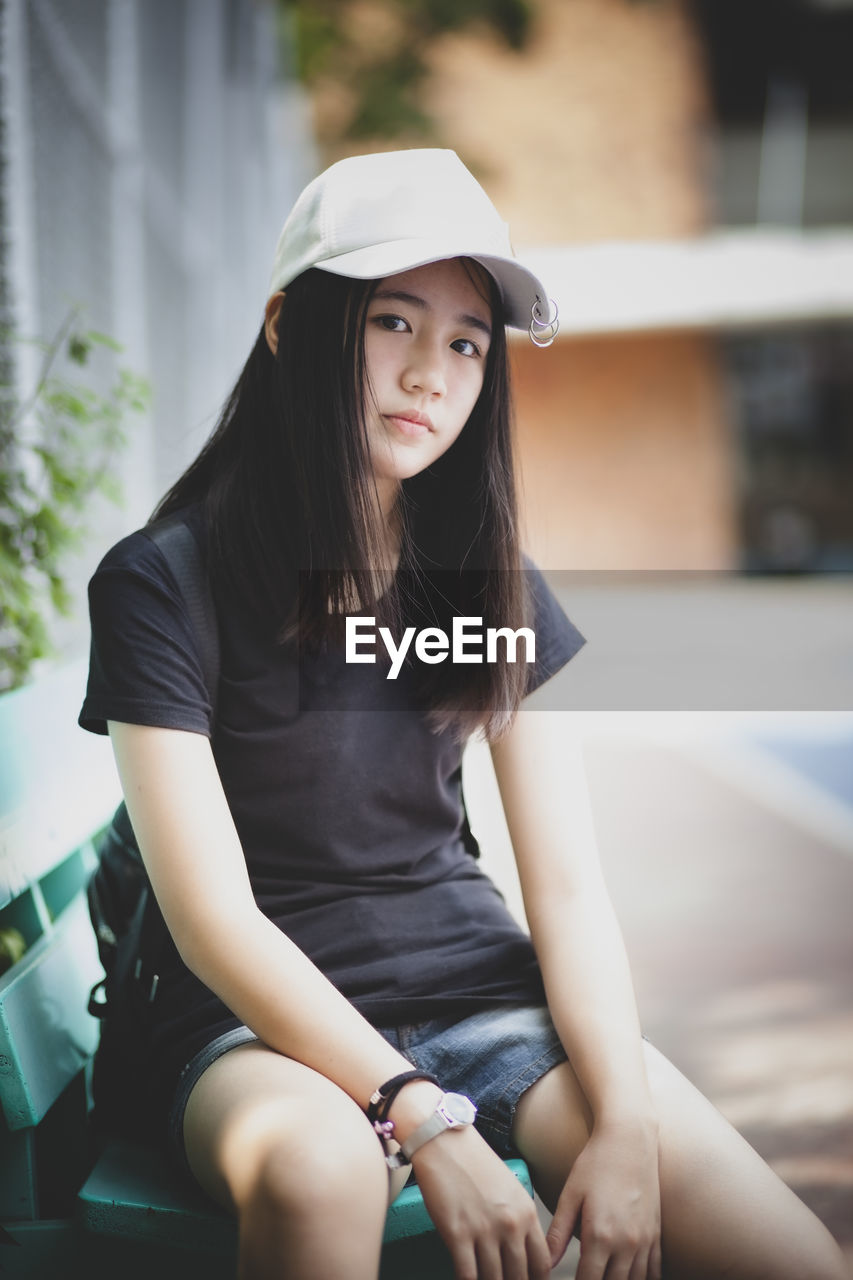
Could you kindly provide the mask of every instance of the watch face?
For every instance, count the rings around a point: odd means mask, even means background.
[[[469,1098],[461,1094],[449,1092],[444,1095],[442,1108],[454,1124],[463,1125],[469,1125],[473,1123],[477,1113],[477,1108]]]

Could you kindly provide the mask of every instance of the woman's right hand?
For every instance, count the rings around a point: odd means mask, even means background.
[[[453,1260],[457,1280],[545,1280],[551,1269],[550,1256],[532,1198],[474,1128],[450,1130],[427,1142],[413,1154],[412,1163],[426,1207]]]

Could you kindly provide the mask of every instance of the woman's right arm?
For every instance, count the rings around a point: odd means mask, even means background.
[[[254,899],[241,846],[207,738],[201,734],[110,721],[109,728],[127,806],[157,901],[183,961],[264,1043],[320,1072],[350,1095],[364,1109],[375,1087],[411,1065],[368,1023],[292,941],[260,912]],[[476,1131],[468,1129],[437,1136],[414,1154],[413,1163],[429,1212],[453,1254],[458,1276],[547,1276],[550,1257],[530,1199]],[[428,1082],[417,1081],[403,1089],[391,1110],[399,1140],[403,1140],[433,1111],[439,1091]]]
[[[109,728],[127,806],[154,892],[178,951],[187,966],[268,1045],[333,1079],[363,1106],[377,1085],[411,1065],[366,1022],[316,967],[258,908],[254,899],[241,846],[207,738],[192,732],[111,722]]]

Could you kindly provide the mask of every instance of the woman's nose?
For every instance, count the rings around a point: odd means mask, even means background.
[[[429,345],[423,345],[411,350],[408,361],[403,372],[402,383],[406,390],[419,391],[431,396],[445,395],[446,385],[443,366],[440,352]]]

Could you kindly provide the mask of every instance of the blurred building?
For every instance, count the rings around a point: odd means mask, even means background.
[[[850,232],[853,224],[853,6],[846,0],[757,0],[741,5],[727,0],[696,0],[695,11],[705,47],[717,122],[713,184],[717,220],[727,226],[790,229],[801,250],[824,250],[823,309],[815,305],[806,324],[797,313],[779,316],[790,323],[726,337],[722,346],[736,413],[741,473],[741,534],[743,563],[754,568],[852,568],[853,560],[853,329],[849,324],[853,271]],[[815,285],[816,266],[806,287]]]
[[[853,296],[853,9],[845,0],[571,0],[535,0],[533,40],[521,57],[473,33],[448,37],[435,53],[432,103],[445,135],[477,170],[514,229],[517,247],[549,284],[562,309],[562,333],[549,353],[537,352],[523,339],[513,344],[529,539],[542,563],[557,568],[799,569],[853,566],[853,376],[850,372]]]

